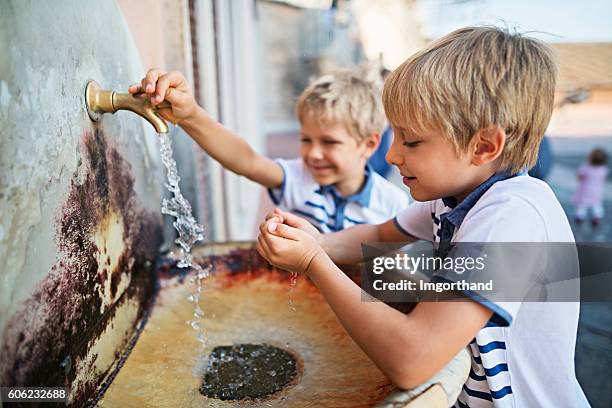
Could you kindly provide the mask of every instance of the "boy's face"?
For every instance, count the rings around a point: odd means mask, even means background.
[[[372,149],[369,142],[358,143],[356,139],[350,135],[345,126],[339,123],[322,124],[315,120],[309,115],[305,115],[301,124],[301,142],[300,153],[304,163],[316,182],[321,185],[336,185],[337,190],[343,195],[355,194],[363,181],[364,168],[367,158],[371,153]]]
[[[428,201],[450,196],[454,196],[461,200],[470,192],[478,175],[471,163],[471,157],[467,154],[457,154],[452,142],[437,132],[424,132],[418,135],[411,133],[404,128],[393,126],[394,136],[393,142],[386,156],[387,161],[398,168],[403,178],[403,183],[409,187],[412,197],[418,201]]]

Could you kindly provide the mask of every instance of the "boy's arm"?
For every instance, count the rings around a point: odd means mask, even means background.
[[[335,266],[329,258],[317,261],[312,265],[308,275],[321,292],[350,336],[360,347],[389,378],[394,384],[403,389],[413,388],[425,382],[443,368],[463,347],[467,346],[492,315],[492,311],[474,301],[456,302],[420,302],[411,313],[407,315],[381,302],[363,302],[361,296],[361,288]]]
[[[280,268],[307,274],[322,293],[344,327],[352,338],[387,376],[400,388],[414,388],[429,379],[442,368],[464,347],[468,344],[491,317],[493,312],[478,303],[467,300],[463,302],[419,303],[411,313],[406,315],[381,302],[363,302],[361,288],[340,270],[318,245],[314,237],[301,230],[270,220],[260,227],[257,249],[270,262]]]
[[[399,230],[393,219],[384,223],[375,225],[365,224],[356,226],[334,233],[321,235],[319,241],[321,246],[334,262],[340,264],[355,264],[363,259],[361,243],[386,242],[395,242],[410,243],[414,242],[418,239]]]
[[[284,175],[283,171],[279,164],[274,161],[255,152],[247,142],[210,117],[202,108],[198,107],[193,115],[181,121],[180,126],[212,157],[229,170],[235,173],[246,177],[266,187],[271,188],[279,187],[282,183]]]
[[[184,76],[178,71],[165,72],[157,69],[150,69],[140,83],[130,86],[129,93],[136,93],[143,92],[147,94],[154,105],[160,104],[164,99],[171,103],[171,109],[159,109],[159,114],[165,119],[179,125],[212,157],[229,170],[252,180],[269,188],[279,187],[282,183],[284,175],[281,167],[274,161],[258,154],[241,138],[224,127],[209,116],[196,102]]]
[[[323,234],[316,230],[307,220],[287,211],[283,211],[277,208],[265,217],[266,220],[260,226],[260,228],[264,227],[266,223],[276,218],[275,222],[284,223],[292,227],[302,231],[313,237],[334,262],[338,264],[353,264],[362,260],[362,243],[384,242],[409,243],[417,241],[415,237],[406,233],[399,229],[393,219],[381,224],[376,225],[372,224],[364,224],[348,228],[339,232]]]

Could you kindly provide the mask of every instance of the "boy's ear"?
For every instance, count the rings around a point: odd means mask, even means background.
[[[375,133],[365,139],[364,143],[366,148],[365,155],[366,153],[366,158],[370,158],[374,153],[377,149],[380,144],[381,138],[380,133]]]
[[[493,161],[500,157],[505,146],[506,138],[506,133],[501,127],[497,126],[478,130],[472,140],[472,164],[476,165],[476,166],[485,164]]]

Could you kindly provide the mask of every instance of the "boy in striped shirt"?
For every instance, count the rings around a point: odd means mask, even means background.
[[[494,27],[467,27],[448,34],[409,58],[387,78],[382,98],[395,138],[386,159],[397,167],[416,202],[393,218],[379,225],[359,226],[323,236],[296,216],[276,210],[260,227],[258,251],[277,267],[307,274],[319,288],[350,335],[399,388],[413,388],[430,379],[466,345],[472,357],[472,369],[454,406],[463,407],[581,407],[589,404],[574,374],[574,351],[579,310],[579,302],[545,302],[503,301],[466,294],[465,302],[421,302],[407,315],[380,302],[361,302],[361,290],[334,265],[360,261],[362,242],[408,242],[425,239],[439,245],[466,243],[494,243],[575,242],[568,220],[549,185],[529,176],[525,170],[535,163],[539,144],[552,114],[556,69],[549,47],[538,41]],[[539,280],[538,266],[556,261],[536,252],[532,268],[511,269],[510,280]]]

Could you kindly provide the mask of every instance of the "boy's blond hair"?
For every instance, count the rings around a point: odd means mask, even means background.
[[[556,66],[550,48],[541,42],[504,29],[493,27],[467,27],[455,31],[433,42],[423,50],[413,55],[392,73],[386,80],[383,93],[383,102],[387,116],[392,124],[417,133],[425,130],[438,131],[450,139],[458,152],[465,151],[476,131],[496,126],[501,127],[507,134],[506,144],[502,153],[500,170],[514,172],[533,167],[536,161],[538,148],[552,113],[556,74]]]
[[[335,72],[321,77],[316,80],[304,90],[298,99],[296,106],[296,114],[302,124],[306,117],[314,118],[319,124],[326,125],[338,123],[344,125],[350,135],[360,143],[374,134],[381,132],[385,126],[386,122],[384,111],[380,102],[381,89],[379,85],[367,79],[355,70],[339,70]]]

